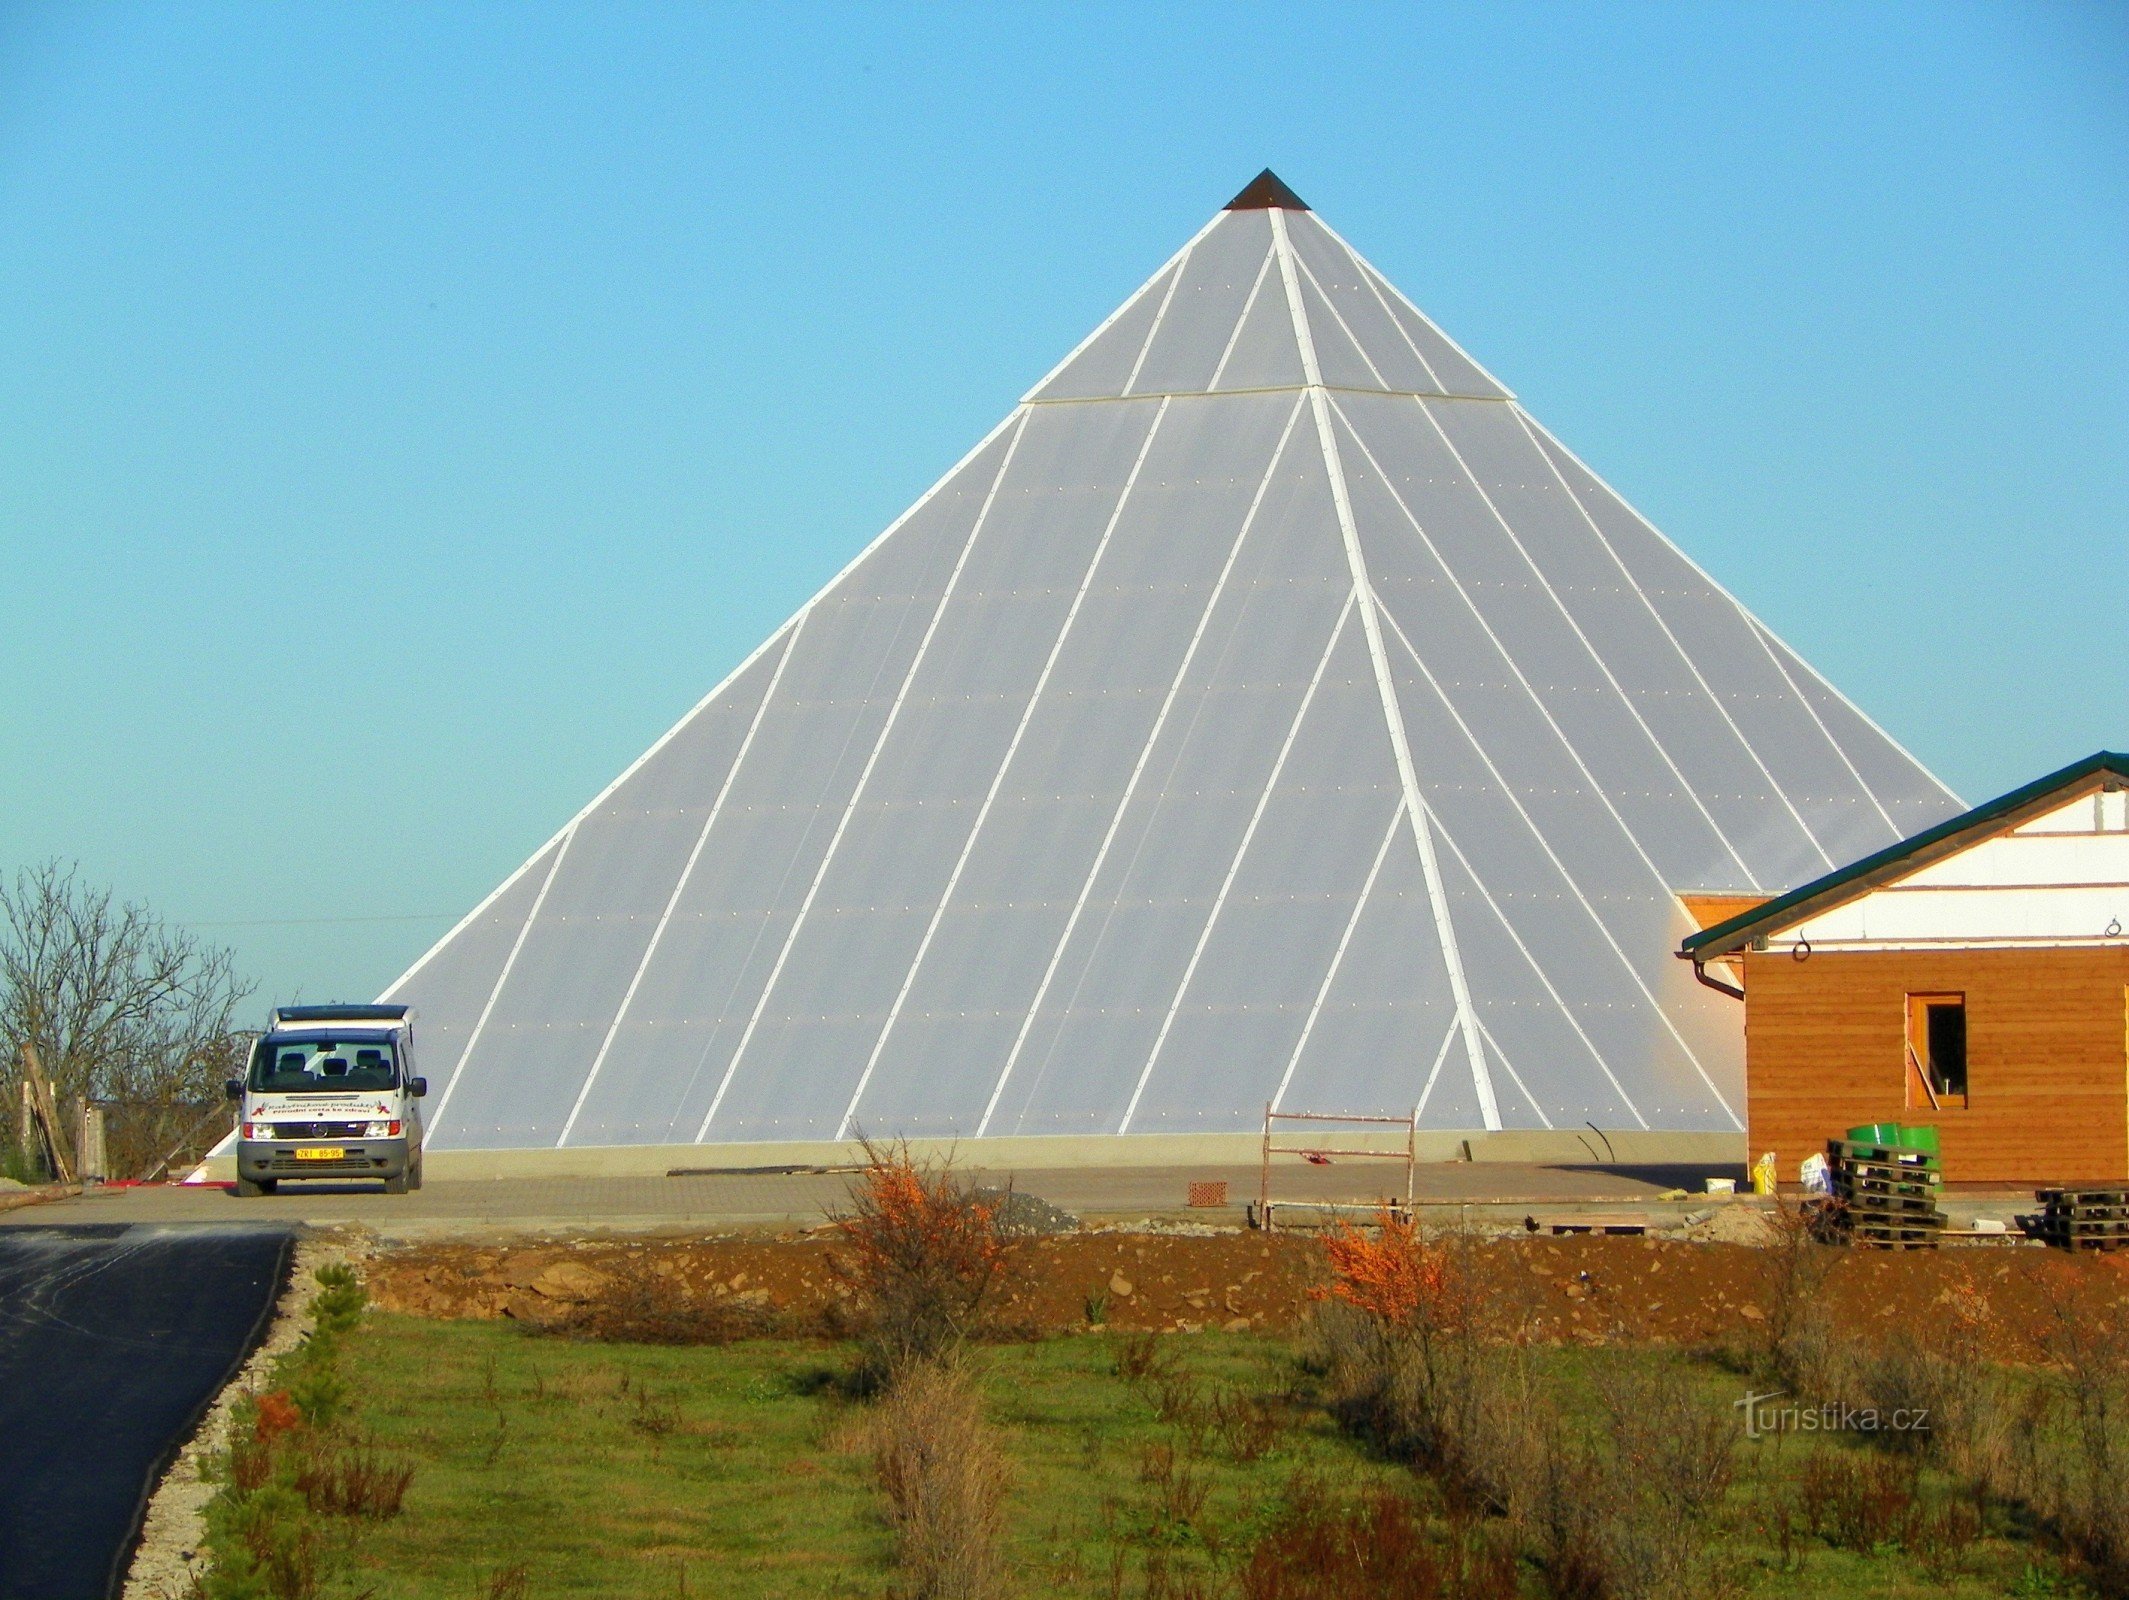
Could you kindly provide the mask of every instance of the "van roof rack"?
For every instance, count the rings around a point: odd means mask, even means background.
[[[372,1020],[383,1018],[404,1019],[409,1009],[406,1005],[382,1004],[362,1005],[340,1004],[290,1006],[275,1008],[272,1016],[279,1021],[317,1021],[322,1022]]]

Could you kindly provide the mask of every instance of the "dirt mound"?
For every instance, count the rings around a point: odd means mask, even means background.
[[[372,1295],[386,1309],[440,1317],[511,1317],[542,1326],[578,1324],[624,1337],[658,1338],[656,1331],[628,1334],[629,1321],[722,1319],[737,1330],[834,1327],[849,1295],[830,1267],[831,1238],[818,1234],[777,1239],[756,1237],[495,1245],[427,1244],[387,1253],[372,1265]],[[1116,1232],[1063,1233],[1028,1240],[1018,1248],[993,1305],[995,1320],[1004,1327],[1045,1334],[1102,1325],[1131,1330],[1290,1330],[1305,1320],[1323,1277],[1321,1244],[1305,1236],[1236,1232],[1199,1236]],[[1471,1245],[1490,1317],[1548,1342],[1708,1344],[1747,1336],[1766,1319],[1769,1252],[1742,1245],[1652,1238],[1583,1236],[1494,1238]],[[2036,1249],[2008,1246],[1908,1254],[1844,1253],[1827,1283],[1828,1309],[1855,1328],[1891,1330],[1923,1325],[1955,1300],[1982,1308],[1993,1354],[2004,1360],[2026,1360],[2064,1287],[2091,1279],[2120,1292],[2129,1280],[2112,1257],[2070,1258]]]
[[[1776,1242],[1779,1232],[1775,1219],[1766,1209],[1742,1204],[1727,1203],[1716,1205],[1705,1215],[1687,1224],[1680,1232],[1689,1240],[1753,1246],[1769,1246]]]

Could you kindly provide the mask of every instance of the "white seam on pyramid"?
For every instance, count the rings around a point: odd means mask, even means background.
[[[1026,430],[1026,411],[1020,411],[1020,425],[1014,433],[913,658],[801,904],[693,1142],[702,1143],[729,1088],[835,858],[839,846],[862,798],[879,758],[897,722],[910,687],[922,665],[940,623],[955,596],[961,576],[987,522],[997,496],[1006,479]]]
[[[1293,1078],[1379,876],[1383,863],[1404,819],[1404,803],[1401,793],[1386,831],[1333,953],[1330,963],[1313,999],[1298,1038],[1270,1103],[1271,1111],[1278,1111]]]
[[[1120,398],[1131,398],[1133,387],[1163,327],[1166,317],[1184,278],[1197,243],[1195,238],[1186,250],[1167,286],[1148,332],[1120,390]]]
[[[1554,850],[1548,838],[1531,817],[1518,796],[1391,613],[1385,612],[1392,628],[1412,660],[1501,791],[1591,919],[1606,942],[1708,1088],[1731,1115],[1736,1116],[1671,1017],[1577,881]],[[1675,900],[1675,893],[1665,884],[1658,887],[1665,900]]]
[[[1891,842],[1899,842],[1903,834],[1845,750],[1799,686],[1775,649],[1770,632],[1751,613],[1744,613],[1744,620],[1770,661],[1861,790],[1879,813],[1892,834]]]
[[[1229,893],[1271,799],[1355,603],[1355,596],[1349,592],[1295,713],[1227,869],[1117,1130],[1119,1136],[1127,1132],[1220,916]]]
[[[1514,678],[1563,749],[1596,799],[1606,810],[1648,870],[1660,893],[1668,897],[1675,891],[1618,811],[1607,792],[1600,784],[1472,596],[1342,408],[1332,408],[1395,503]],[[1402,639],[1406,636],[1386,604],[1383,608]]]
[[[1648,532],[1681,560],[1710,587],[1753,623],[1759,621],[1739,598],[1711,575],[1681,547],[1669,539],[1614,487],[1544,425],[1517,405],[1516,413],[1526,427],[1544,435],[1547,440]],[[1861,708],[1798,656],[1798,660],[1817,677],[1829,694],[1844,705],[1879,736],[1957,807],[1964,809],[1965,803],[1899,742]]]
[[[1225,213],[1216,213],[1186,243],[1132,293],[1105,319],[1021,397],[1020,405],[1036,403],[1040,392],[1058,379],[1140,300],[1165,273],[1175,268],[1180,275],[1180,265],[1200,240],[1218,225]]]
[[[1625,584],[1641,602],[1678,655],[1680,659],[1754,765],[1758,768],[1770,788],[1788,812],[1808,843],[1832,866],[1831,861],[1804,817],[1735,718],[1721,696],[1713,687],[1646,591],[1636,579],[1613,544],[1549,454],[1532,433],[1532,441],[1569,498],[1576,506],[1593,535],[1618,569]],[[1539,432],[1547,432],[1518,405],[1512,411],[1528,434],[1534,428]],[[1627,510],[1655,537],[1662,539],[1662,535],[1628,506]],[[1678,553],[1696,573],[1706,579],[1706,575],[1685,556],[1681,549]],[[1713,587],[1735,606],[1736,601],[1718,586]],[[1606,484],[1606,489],[1620,505],[1627,506]],[[1739,606],[1739,613],[1749,615]],[[1552,438],[1548,431],[1545,437]]]
[[[1401,781],[1457,1010],[1464,1021],[1466,1053],[1480,1107],[1489,1130],[1500,1127],[1495,1099],[1477,1033],[1477,1019],[1433,849],[1425,811],[1381,632],[1373,591],[1353,514],[1308,320],[1298,289],[1293,252],[1282,212],[1273,211],[1271,220],[1286,295],[1309,386],[1308,396],[1332,492],[1333,503],[1362,620],[1390,741]]]
[[[1471,858],[1463,852],[1463,845],[1456,844],[1456,837],[1430,808],[1426,813],[1432,821],[1436,832],[1441,835],[1441,843],[1448,846],[1458,865],[1463,867],[1466,879],[1471,879],[1471,887],[1478,890],[1478,896],[1484,901],[1507,936],[1540,983],[1546,984],[1546,993],[1567,1021],[1567,1025],[1575,1031],[1575,1038],[1582,1040],[1582,1045],[1590,1054],[1590,1060],[1597,1063],[1597,1069],[1605,1075],[1605,1083],[1610,1083],[1621,1102],[1643,1127],[1648,1129],[1648,1117],[1644,1117],[1612,1070],[1612,1064],[1606,1060],[1601,1049],[1597,1049],[1597,1041],[1582,1030],[1582,1019],[1577,1017],[1565,999],[1552,983],[1552,979],[1544,967],[1540,965],[1530,946],[1522,944],[1522,934],[1516,933],[1516,924],[1509,920],[1499,901],[1492,897],[1492,889],[1488,889],[1477,868],[1471,865]],[[1522,1090],[1522,1099],[1531,1101],[1531,1108],[1542,1118],[1547,1110],[1532,1097],[1530,1089],[1522,1089],[1522,1082],[1512,1063],[1507,1060],[1507,1052],[1495,1044],[1495,1055],[1499,1055],[1510,1077],[1516,1080],[1516,1087]],[[1480,1019],[1480,1032],[1485,1032],[1487,1045],[1492,1045],[1492,1034],[1486,1030],[1484,1019]],[[1488,1128],[1499,1128],[1502,1123],[1488,1123]],[[1561,868],[1561,877],[1567,877],[1567,868]],[[1397,626],[1397,619],[1391,618],[1389,626]],[[1573,879],[1567,879],[1567,887],[1573,888]],[[1579,899],[1582,891],[1575,889],[1575,894]],[[1529,823],[1529,817],[1524,817],[1524,823]],[[1539,840],[1539,845],[1544,845],[1544,840]],[[1724,1109],[1730,1108],[1724,1101]],[[1545,1124],[1549,1128],[1553,1124],[1549,1122]],[[1553,852],[1546,848],[1548,855]],[[1435,694],[1439,694],[1439,689],[1435,689]]]
[[[1508,386],[1472,357],[1467,350],[1406,296],[1400,288],[1322,219],[1311,214],[1312,223],[1349,254],[1363,271],[1376,279],[1402,302],[1413,315],[1477,373],[1500,392],[1498,397],[1444,395],[1450,398],[1499,398],[1513,400],[1516,396]]]
[[[625,783],[797,625],[799,619],[836,588],[909,521],[1019,417],[1018,409],[1009,413],[820,588],[801,607],[694,704],[647,749],[524,860],[522,864],[378,996],[380,1002],[388,999],[511,887],[559,841]]]
[[[1486,1046],[1490,1048],[1547,1131],[1554,1129],[1555,1125],[1540,1102],[1529,1090],[1508,1055],[1482,1020],[1480,1025]],[[1648,1126],[1644,1118],[1641,1124],[1645,1130]]]
[[[1383,295],[1377,281],[1377,275],[1367,271],[1361,271],[1359,277],[1384,313],[1386,319],[1426,374],[1436,393],[1445,398],[1463,398],[1451,395],[1439,372],[1412,337],[1410,331],[1397,316]]]
[[[439,1130],[457,1085],[463,1078],[495,1007],[513,971],[520,953],[576,836],[576,827],[573,822],[565,831],[540,888],[516,936],[496,980],[429,1120],[434,1125],[429,1131]]]
[[[1024,408],[1077,407],[1143,403],[1160,398],[1189,399],[1222,399],[1232,396],[1299,393],[1311,387],[1319,387],[1333,395],[1351,395],[1405,397],[1447,401],[1467,405],[1511,405],[1516,402],[1496,397],[1444,394],[1404,388],[1376,388],[1327,383],[1312,386],[1302,381],[1214,390],[1203,388],[1155,389],[1129,395],[1076,396],[1022,401]]]
[[[860,1102],[888,1042],[978,840],[1074,627],[1116,530],[1120,524],[1167,413],[1168,403],[1164,398],[1154,415],[1065,617],[958,856],[839,1123],[835,1139],[848,1138]]]
[[[1275,253],[1269,242],[1255,280],[1224,346],[1221,356],[1205,386],[1205,393],[1225,393],[1219,390],[1219,383],[1238,344],[1241,332],[1252,314],[1270,270]]]
[[[497,886],[429,947],[421,956],[378,994],[376,1003],[387,1003],[437,955],[473,924],[552,850],[571,830],[579,818],[573,818],[544,841]]]
[[[1413,1115],[1416,1124],[1424,1115],[1437,1082],[1441,1069],[1456,1038],[1457,1026],[1453,1016],[1451,1022],[1435,1055],[1421,1093],[1415,1104]]]
[[[1622,1102],[1645,1130],[1648,1124],[1581,1023],[1483,880],[1446,825],[1429,811],[1435,828],[1476,890],[1580,1042],[1585,1047]],[[1547,1116],[1542,1105],[1527,1089],[1481,1019],[1479,1027],[1537,1114],[1543,1119]]]
[[[1507,536],[1517,553],[1589,656],[1622,704],[1668,768],[1682,791],[1703,817],[1710,831],[1756,889],[1762,886],[1716,822],[1663,744],[1648,725],[1591,640],[1568,609],[1557,591],[1533,558],[1517,532],[1500,510],[1492,497],[1425,401],[1415,400],[1416,405],[1479,495],[1492,517]],[[1657,876],[1667,892],[1676,888],[1657,871]],[[1623,829],[1628,826],[1615,808],[1613,813]],[[1555,730],[1566,743],[1565,731],[1554,723]],[[1585,765],[1583,771],[1595,782]],[[1654,863],[1650,861],[1652,871],[1656,871]],[[1406,507],[1408,518],[1413,514]],[[1649,860],[1644,850],[1644,860]],[[1349,428],[1353,426],[1347,418]]]
[[[1297,273],[1305,276],[1321,301],[1379,386],[1388,391],[1391,386],[1322,285],[1305,262],[1296,255],[1295,263]]]
[[[1028,1007],[977,1128],[976,1137],[984,1136],[1072,937],[1169,717],[1261,508],[1300,416],[1303,402],[1297,397],[1217,578],[1131,772],[1036,991]]]
[[[643,953],[600,1044],[556,1142],[556,1149],[565,1145],[586,1103],[642,982],[656,955],[679,902],[687,887],[786,670],[797,649],[812,608],[810,604],[795,617],[788,640],[715,797],[693,847],[676,880]]]

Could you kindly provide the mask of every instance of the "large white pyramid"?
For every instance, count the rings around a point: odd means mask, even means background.
[[[1958,811],[1957,799],[1526,414],[1510,395],[1267,172],[1218,215],[892,527],[387,991],[416,1007],[436,1148],[1254,1130],[1265,1108],[1406,1115],[1439,1129],[1739,1129],[1740,1014],[1671,957],[1691,923],[1679,893],[1781,891]]]

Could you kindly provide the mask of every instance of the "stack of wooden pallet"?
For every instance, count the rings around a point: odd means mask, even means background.
[[[2113,1250],[2129,1245],[2129,1188],[2054,1188],[2036,1191],[2036,1199],[2043,1205],[2039,1234],[2049,1246],[2070,1250]]]
[[[1853,1245],[1887,1249],[1936,1249],[1946,1219],[1936,1203],[1941,1176],[1939,1157],[1934,1150],[1842,1139],[1828,1142],[1828,1157],[1840,1229]]]

